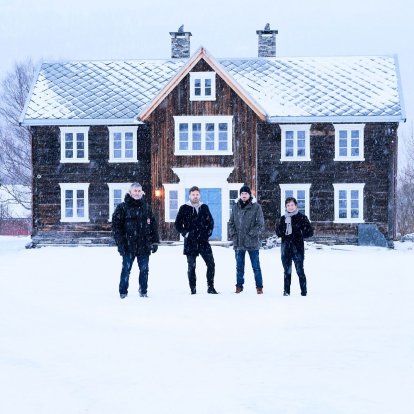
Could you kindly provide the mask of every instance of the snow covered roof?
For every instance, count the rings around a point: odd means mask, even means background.
[[[358,56],[354,57],[300,57],[233,59],[212,59],[237,89],[238,94],[245,95],[245,101],[254,103],[263,110],[265,118],[270,122],[367,122],[402,121],[405,117],[400,86],[397,59],[391,56]],[[139,122],[140,113],[148,108],[175,77],[184,70],[189,59],[96,61],[48,63],[42,65],[21,118],[21,123],[29,125],[130,124]],[[208,56],[203,48],[197,59]]]

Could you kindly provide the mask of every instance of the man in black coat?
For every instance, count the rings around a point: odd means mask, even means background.
[[[207,292],[211,294],[217,294],[214,286],[215,264],[211,247],[208,240],[212,234],[214,226],[214,220],[207,205],[200,202],[200,191],[198,187],[194,186],[189,190],[189,201],[180,207],[175,222],[175,228],[184,238],[184,253],[187,257],[188,269],[188,276],[191,294],[196,294],[196,258],[200,254],[207,266],[207,283],[208,287]]]
[[[284,296],[289,296],[291,283],[292,261],[293,260],[299,280],[302,297],[307,295],[307,283],[304,268],[304,239],[313,236],[313,230],[308,218],[298,210],[297,201],[294,197],[288,197],[285,201],[286,212],[280,219],[276,227],[276,235],[282,239],[281,250],[281,258],[284,269]]]
[[[156,252],[158,248],[159,238],[157,224],[152,211],[143,196],[142,186],[138,183],[133,183],[128,194],[126,194],[124,201],[117,206],[112,217],[112,227],[113,235],[119,252],[122,257],[122,269],[120,278],[119,291],[122,300],[128,295],[129,279],[130,273],[133,263],[136,257],[139,268],[139,293],[141,297],[147,297],[148,278],[149,268],[149,255]]]

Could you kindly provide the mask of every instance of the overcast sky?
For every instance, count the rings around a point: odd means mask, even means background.
[[[399,59],[408,125],[403,127],[404,133],[408,133],[408,126],[412,124],[414,117],[414,0],[205,0],[151,0],[147,1],[129,0],[0,0],[0,79],[12,70],[14,63],[30,58],[36,63],[42,60],[76,60],[162,58],[170,57],[170,31],[176,31],[181,24],[191,33],[191,53],[203,45],[215,58],[232,57],[257,57],[257,39],[256,30],[263,29],[266,23],[270,23],[271,28],[279,31],[277,38],[277,56],[396,55]]]

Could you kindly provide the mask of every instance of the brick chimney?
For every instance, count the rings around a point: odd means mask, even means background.
[[[184,32],[184,25],[181,25],[177,32],[170,32],[171,40],[171,58],[190,58],[190,36],[192,36],[191,32]]]
[[[257,30],[256,32],[258,36],[258,57],[276,57],[276,35],[278,34],[278,30],[271,30],[268,22],[263,30]]]

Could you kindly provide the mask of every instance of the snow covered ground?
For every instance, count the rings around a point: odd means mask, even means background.
[[[234,294],[235,270],[233,250],[221,247],[213,247],[216,263],[216,287],[221,295],[207,295],[203,263],[198,264],[198,295],[191,296],[187,285],[186,264],[181,247],[162,247],[150,260],[149,298],[137,297],[137,268],[131,276],[130,295],[121,301],[117,291],[121,260],[115,249],[107,247],[48,248],[25,250],[26,238],[0,237],[0,413],[72,414],[77,413],[100,414],[128,413],[209,414],[233,413],[346,414],[412,413],[414,404],[413,386],[414,382],[414,243],[396,243],[396,249],[343,246],[317,248],[311,245],[306,252],[305,270],[308,277],[308,297],[300,297],[297,275],[293,274],[292,297],[282,297],[282,271],[279,248],[261,251],[261,259],[264,281],[264,295],[256,295],[249,261],[247,267],[245,291],[239,295]]]

